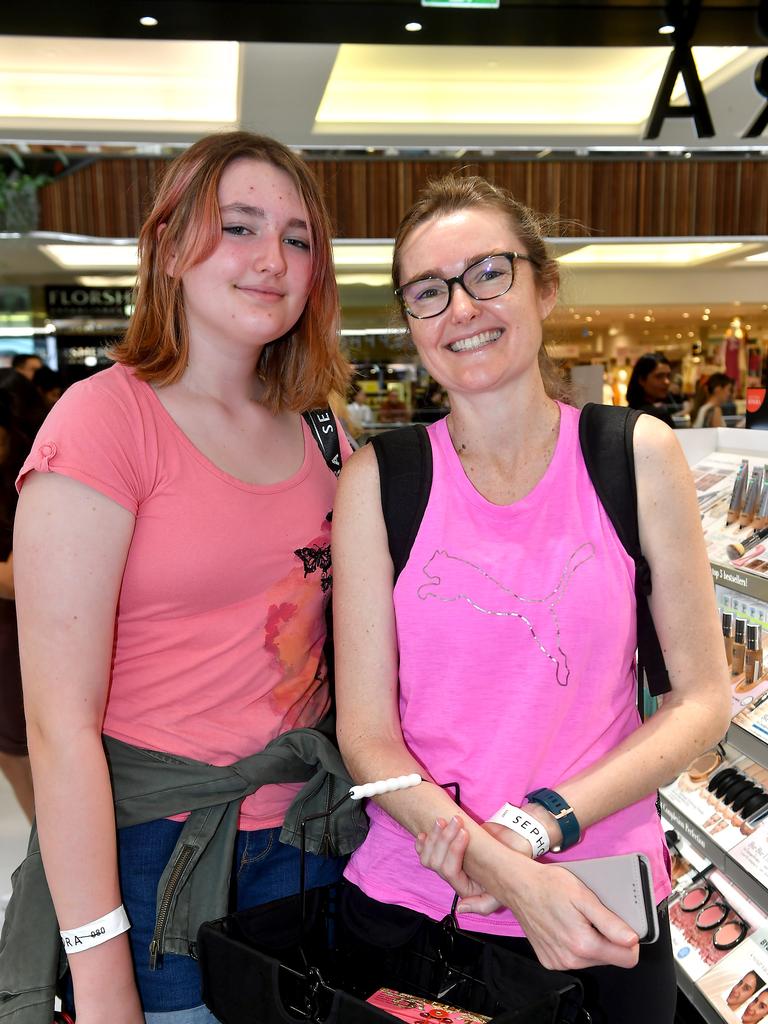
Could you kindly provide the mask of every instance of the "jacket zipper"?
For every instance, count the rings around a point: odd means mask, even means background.
[[[331,841],[330,820],[329,814],[332,803],[331,799],[333,786],[330,777],[326,778],[326,801],[325,816],[323,826],[323,834],[321,840],[321,851],[323,856],[330,856]]]
[[[177,887],[187,865],[192,856],[198,848],[191,845],[184,845],[181,850],[171,871],[160,902],[153,936],[149,946],[149,970],[156,970],[158,958],[162,958],[162,948],[167,920],[173,898]]]

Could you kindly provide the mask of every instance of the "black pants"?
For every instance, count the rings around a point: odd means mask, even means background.
[[[584,1008],[589,1011],[594,1024],[674,1024],[677,989],[667,910],[661,909],[658,940],[654,944],[641,945],[638,965],[630,969],[608,966],[602,966],[566,972],[581,982],[584,990]],[[375,944],[385,946],[396,945],[404,931],[408,932],[409,924],[426,919],[418,912],[374,901],[354,885],[343,882],[342,918],[352,923],[353,931],[362,939],[366,933]],[[538,962],[533,948],[527,939],[472,932],[474,937],[509,950],[519,956]]]
[[[584,989],[584,1008],[588,1010],[595,1024],[674,1024],[677,988],[668,917],[664,908],[660,912],[658,940],[652,944],[641,944],[638,964],[633,968],[627,969],[611,966],[602,966],[566,972],[580,981]],[[536,959],[532,946],[526,939],[482,935],[484,939],[502,945],[521,956]]]

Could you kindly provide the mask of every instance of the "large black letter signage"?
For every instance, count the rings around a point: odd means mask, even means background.
[[[684,118],[693,118],[698,137],[703,138],[714,137],[715,131],[702,87],[689,44],[675,45],[667,64],[659,91],[656,97],[644,137],[648,139],[658,138],[664,120],[669,117]],[[671,98],[678,75],[682,75],[690,105],[672,105]]]
[[[743,138],[755,138],[760,136],[765,130],[768,125],[768,57],[765,57],[758,65],[755,70],[755,85],[759,94],[765,98],[767,102],[764,104],[763,108],[754,121],[743,135]]]

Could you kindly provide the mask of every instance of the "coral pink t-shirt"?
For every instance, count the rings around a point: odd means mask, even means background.
[[[20,484],[31,470],[60,473],[89,485],[137,517],[119,597],[110,688],[103,727],[104,733],[130,743],[224,766],[261,749],[273,738],[289,729],[317,724],[329,705],[326,667],[322,651],[326,632],[324,612],[330,593],[330,515],[337,483],[304,422],[305,455],[300,469],[285,481],[269,486],[248,485],[218,468],[191,443],[162,405],[152,388],[123,366],[116,365],[68,389],[44,422],[20,474]],[[279,825],[298,785],[265,785],[243,802],[240,828],[253,829]],[[350,449],[342,436],[342,452]]]
[[[396,583],[394,595],[399,651],[400,709],[403,735],[408,749],[437,783],[459,782],[461,806],[479,823],[488,819],[507,801],[520,807],[529,791],[543,787],[554,789],[605,755],[638,727],[635,676],[636,620],[634,568],[592,486],[580,451],[577,410],[562,405],[560,431],[553,457],[542,479],[526,497],[509,506],[496,506],[485,499],[470,482],[453,447],[444,419],[428,427],[433,457],[433,481],[427,509],[407,563]],[[412,836],[374,803],[368,803],[371,828],[363,845],[353,855],[345,875],[374,899],[406,906],[439,920],[449,912],[454,892],[433,872],[420,866]],[[657,903],[670,892],[663,833],[652,795],[590,826],[578,846],[543,860],[558,862],[641,851],[650,860]],[[489,916],[462,915],[463,927],[490,933],[521,935],[521,929],[509,910],[500,910]]]

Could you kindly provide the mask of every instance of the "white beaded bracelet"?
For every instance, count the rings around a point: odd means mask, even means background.
[[[77,928],[59,931],[66,953],[73,954],[97,946],[127,931],[130,927],[130,923],[122,903],[118,908],[98,919]]]
[[[533,857],[537,858],[546,854],[550,847],[548,834],[545,827],[536,819],[523,810],[506,802],[489,820],[489,822],[500,824],[508,828],[526,839],[531,847]]]
[[[413,774],[386,779],[351,787],[349,792],[352,800],[358,800],[413,787],[419,784],[423,781],[419,774]]]

